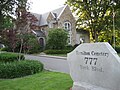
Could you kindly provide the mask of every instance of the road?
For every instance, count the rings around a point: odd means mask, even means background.
[[[59,72],[68,73],[69,75],[69,68],[68,64],[67,59],[66,57],[62,57],[52,56],[43,55],[39,56],[29,55],[25,55],[25,58],[28,59],[33,60],[37,60],[43,63],[44,64],[44,68],[47,70]]]

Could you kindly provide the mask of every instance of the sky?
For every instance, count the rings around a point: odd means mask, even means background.
[[[63,6],[66,0],[29,0],[30,3],[31,1],[31,5],[30,12],[41,14],[48,12]]]

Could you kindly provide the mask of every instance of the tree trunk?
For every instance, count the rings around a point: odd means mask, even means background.
[[[19,56],[18,60],[20,61],[21,57],[20,59],[20,55],[22,51],[23,42],[23,38],[21,38],[21,43],[20,47]]]

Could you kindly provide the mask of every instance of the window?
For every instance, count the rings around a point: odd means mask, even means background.
[[[65,22],[64,25],[64,29],[68,31],[71,31],[71,23],[69,22]]]
[[[49,25],[49,28],[53,28],[53,23],[51,22],[47,25]]]
[[[71,28],[71,23],[69,22],[65,22],[64,24],[64,28],[68,33],[68,44],[71,44],[72,38],[71,40],[72,35]]]

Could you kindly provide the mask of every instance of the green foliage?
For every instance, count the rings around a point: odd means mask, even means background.
[[[34,74],[39,72],[43,70],[43,63],[42,65],[39,61],[35,61],[29,60],[31,61],[26,60],[25,61],[21,61],[6,63],[0,63],[0,78],[7,78],[5,79],[10,78],[14,78],[21,77]]]
[[[113,23],[112,24],[113,20],[112,22],[113,14],[113,9],[114,7],[114,12],[118,11],[116,10],[120,8],[120,0],[67,0],[67,4],[69,4],[70,5],[72,9],[76,14],[79,18],[77,21],[77,27],[79,28],[83,28],[90,31],[94,42],[97,42],[100,34],[103,31],[108,30],[112,30],[112,27],[111,27]]]
[[[0,50],[3,51],[8,51],[8,52],[12,50],[7,47],[4,48],[1,48]]]
[[[49,54],[66,54],[72,51],[73,50],[45,50],[44,53]]]
[[[115,49],[117,53],[120,53],[120,46],[116,46]]]
[[[47,44],[47,48],[50,49],[61,49],[65,48],[66,43],[67,45],[67,40],[68,36],[67,38],[67,32],[64,31],[66,30],[58,29],[53,29],[49,31],[48,37],[47,41],[48,39]]]
[[[0,30],[2,30],[6,28],[10,28],[12,26],[11,22],[14,22],[8,18],[11,17],[9,18],[13,19],[12,14],[14,16],[15,13],[18,9],[19,7],[21,11],[21,6],[22,8],[25,7],[26,9],[27,5],[27,1],[29,0],[6,0],[8,1],[4,0],[1,0],[0,3]]]
[[[22,53],[29,53],[29,54],[41,52],[42,50],[42,48],[38,42],[37,38],[33,35],[31,33],[27,33],[22,35],[23,40],[22,49]],[[17,36],[18,40],[16,44],[15,50],[13,51],[18,52],[20,51],[20,49],[21,44],[20,39],[21,35],[20,37],[19,35]],[[10,48],[8,47],[6,47],[7,51],[12,51],[8,49]]]
[[[114,42],[113,38],[114,40],[114,37],[115,37],[115,41],[115,45],[118,46],[120,45],[120,30],[115,30],[115,35],[116,36],[113,35],[113,30],[105,30],[107,31],[102,31],[100,34],[99,38],[99,42],[109,42],[113,47],[114,43],[113,40]]]
[[[71,50],[72,51],[75,47],[76,46],[68,45],[66,47],[65,45],[65,50]]]
[[[43,49],[38,42],[36,38],[32,38],[28,40],[28,46],[29,48],[27,53],[31,54],[41,52]]]
[[[43,49],[39,46],[41,45],[39,44],[37,39],[34,35],[30,34],[25,34],[23,39],[24,39],[23,43],[24,41],[23,46],[23,52],[26,53],[32,54],[33,53],[37,53],[41,51]]]
[[[11,53],[0,53],[0,62],[9,62],[18,61],[19,55],[19,54]],[[20,60],[24,60],[25,59],[24,55],[20,54],[20,58]]]
[[[10,16],[6,16],[4,17],[4,21],[2,27],[3,28],[7,28],[5,29],[13,28],[13,24],[12,19]]]

